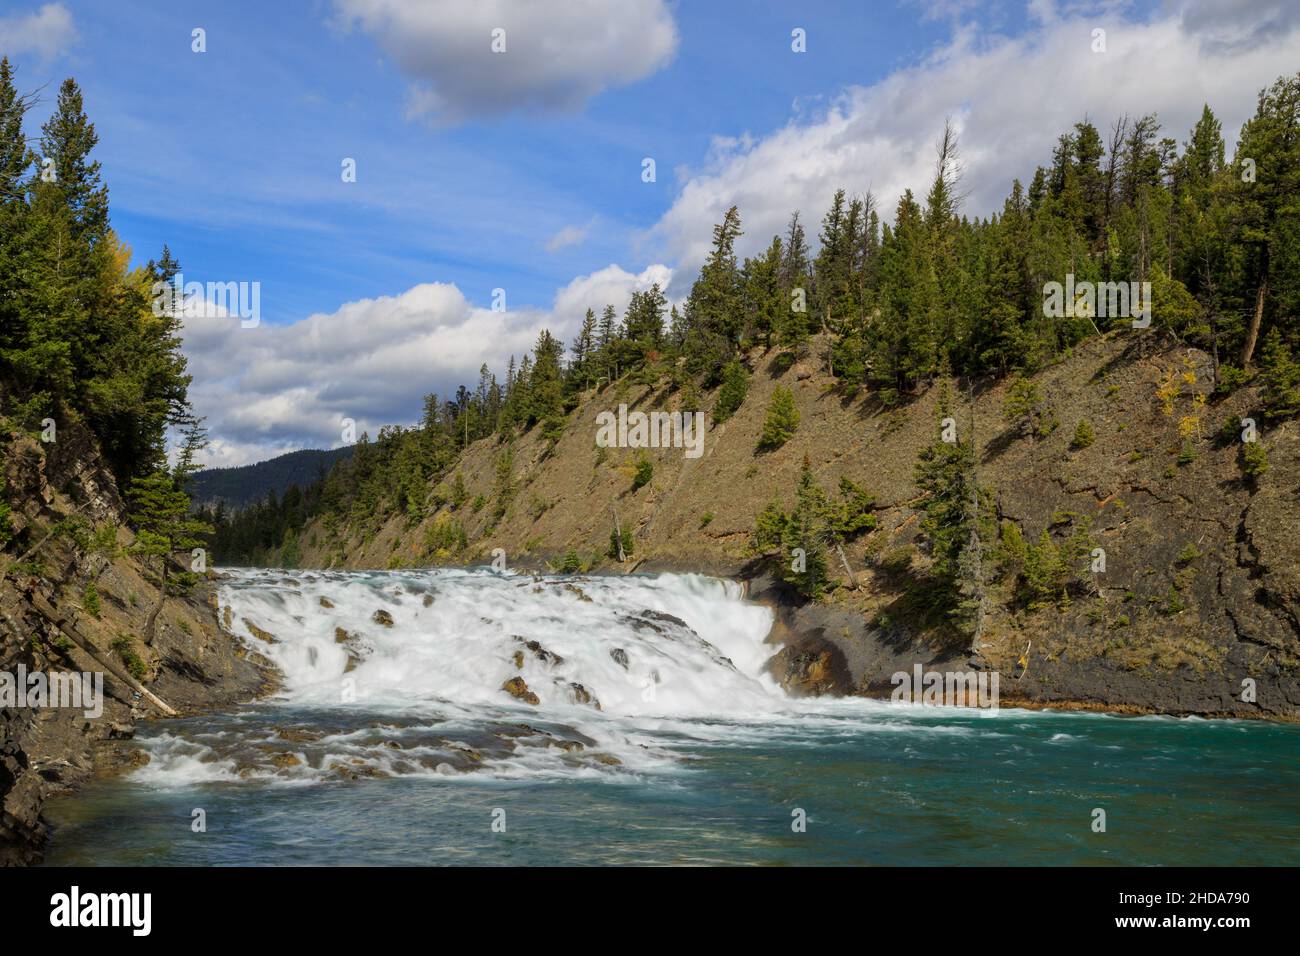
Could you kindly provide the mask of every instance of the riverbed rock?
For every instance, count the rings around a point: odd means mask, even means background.
[[[323,736],[322,732],[307,728],[276,727],[276,734],[279,738],[288,742],[304,743],[319,740]]]
[[[597,710],[602,710],[599,700],[593,695],[581,683],[571,682],[568,684],[570,695],[576,704],[593,706]]]
[[[390,628],[394,626],[394,620],[391,614],[387,611],[383,609],[379,609],[374,612],[372,619],[377,624]]]
[[[264,630],[247,618],[242,618],[243,623],[253,637],[266,643],[272,644],[279,643],[277,638],[271,633]]]
[[[536,694],[531,691],[525,681],[519,677],[513,677],[503,683],[501,688],[520,701],[533,705],[540,705],[540,700]]]
[[[563,657],[548,650],[537,641],[527,639],[518,635],[512,635],[513,639],[521,644],[538,660],[544,664],[550,666],[560,665],[565,661]]]

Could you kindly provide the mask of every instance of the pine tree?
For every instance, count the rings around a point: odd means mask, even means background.
[[[530,406],[526,420],[527,424],[540,423],[543,437],[553,444],[561,436],[565,423],[561,361],[564,346],[546,330],[540,333],[534,352],[535,360],[532,367],[529,379]]]
[[[778,386],[774,391],[767,412],[759,444],[759,450],[774,450],[783,446],[794,434],[799,424],[800,416],[794,401],[793,393],[789,389]]]
[[[1294,199],[1300,192],[1300,72],[1292,77],[1280,77],[1270,88],[1260,93],[1256,115],[1244,125],[1237,148],[1231,199],[1234,209],[1235,239],[1249,250],[1248,266],[1254,291],[1250,320],[1240,354],[1240,365],[1245,368],[1251,364],[1267,307],[1273,263],[1283,257],[1281,246],[1284,236],[1294,241],[1300,216]],[[1256,173],[1252,182],[1242,167],[1245,159],[1252,159]]]
[[[783,300],[780,282],[780,273],[783,256],[781,237],[774,237],[763,256],[746,260],[742,273],[747,326],[744,334],[747,339],[761,340],[765,348],[771,347],[784,319],[784,311],[788,310],[788,303]]]
[[[749,386],[749,375],[741,363],[732,361],[723,369],[723,380],[712,413],[712,418],[715,424],[719,424],[731,416],[743,402]]]
[[[964,587],[971,572],[971,561],[962,557],[973,540],[977,540],[974,523],[980,517],[972,512],[971,501],[978,499],[979,493],[975,480],[975,456],[969,440],[944,441],[941,433],[921,452],[916,465],[915,476],[918,488],[924,496],[920,526],[926,537],[932,561],[931,576],[938,587],[943,605],[949,614],[960,620],[964,617]],[[938,407],[939,418],[950,417],[946,383]]]
[[[739,213],[733,205],[714,229],[713,247],[688,297],[686,311],[688,328],[686,350],[688,365],[693,373],[705,375],[706,383],[711,384],[718,380],[726,363],[735,355],[740,341],[742,316],[740,275],[734,252],[735,241],[741,234]]]
[[[190,514],[191,502],[184,486],[196,468],[195,456],[207,443],[201,419],[192,418],[186,423],[183,444],[173,471],[160,469],[132,481],[127,495],[131,505],[131,519],[136,529],[136,538],[132,551],[158,563],[159,598],[145,622],[144,639],[147,645],[152,643],[158,618],[171,587],[173,556],[205,545],[213,530],[211,525]],[[195,580],[192,572],[181,572],[179,582],[187,586]]]
[[[591,383],[591,365],[594,357],[595,341],[594,337],[596,320],[593,309],[588,308],[580,331],[571,348],[573,359],[570,365],[570,380],[580,389],[589,388]]]

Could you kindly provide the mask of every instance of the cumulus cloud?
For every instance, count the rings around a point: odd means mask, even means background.
[[[344,418],[354,419],[357,431],[375,435],[382,424],[413,422],[419,415],[422,396],[431,391],[450,396],[458,384],[473,385],[484,362],[501,377],[511,355],[520,358],[531,349],[543,327],[569,342],[589,307],[598,312],[608,303],[623,311],[632,292],[671,281],[671,269],[656,264],[635,275],[615,265],[577,278],[558,291],[551,308],[497,311],[472,305],[454,284],[424,283],[397,295],[349,302],[330,314],[315,314],[291,325],[242,328],[238,319],[196,299],[186,300],[183,346],[194,378],[190,397],[214,437],[203,463],[216,466],[239,465],[301,447],[334,447],[340,445]]]
[[[631,83],[653,73],[671,59],[679,42],[675,22],[663,0],[570,0],[558,5],[512,0],[334,0],[339,22],[360,25],[413,81],[407,111],[447,123],[527,109],[575,110],[602,90]],[[505,52],[493,52],[493,30],[504,30]]]
[[[732,204],[738,204],[746,233],[737,249],[751,255],[784,227],[792,211],[801,210],[811,239],[836,187],[855,193],[873,192],[888,217],[905,187],[923,195],[934,175],[934,144],[949,116],[960,132],[968,215],[985,215],[998,211],[1014,177],[1027,181],[1036,165],[1048,162],[1057,136],[1087,117],[1103,130],[1118,116],[1157,112],[1167,134],[1184,140],[1206,102],[1218,113],[1230,143],[1241,123],[1253,113],[1259,90],[1300,64],[1300,15],[1278,13],[1265,35],[1251,26],[1259,12],[1296,4],[1258,0],[1203,0],[1167,8],[1141,22],[1114,11],[1084,15],[1040,0],[1031,7],[1041,27],[1015,38],[986,35],[970,24],[957,28],[953,40],[920,63],[894,73],[873,86],[847,88],[813,115],[799,116],[766,137],[719,139],[702,167],[688,174],[675,202],[649,233],[684,279],[692,275],[707,253],[712,227]],[[1106,29],[1106,53],[1093,53],[1091,30]]]
[[[76,30],[72,15],[62,3],[47,3],[32,13],[0,17],[0,51],[11,57],[30,53],[42,60],[50,60],[70,46],[76,37]]]

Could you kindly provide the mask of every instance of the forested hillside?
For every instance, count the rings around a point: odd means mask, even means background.
[[[363,437],[353,458],[300,496],[254,509],[217,529],[216,554],[229,563],[294,563],[302,558],[301,530],[314,521],[341,554],[398,516],[412,528],[432,528],[428,554],[445,561],[479,557],[495,528],[525,509],[539,522],[547,503],[520,500],[521,440],[540,441],[547,456],[588,409],[640,390],[660,409],[707,410],[715,431],[744,405],[758,367],[782,377],[795,365],[811,369],[843,406],[901,413],[940,384],[947,414],[961,425],[944,440],[937,425],[924,450],[904,463],[919,501],[931,599],[963,631],[977,627],[972,603],[1001,532],[979,472],[979,457],[959,403],[1009,380],[1004,415],[1033,443],[1043,443],[1065,416],[1046,399],[1039,378],[1090,341],[1130,335],[1140,356],[1184,347],[1205,356],[1205,368],[1165,368],[1152,387],[1177,420],[1182,464],[1192,463],[1221,421],[1209,421],[1240,393],[1249,396],[1261,430],[1300,411],[1300,369],[1295,360],[1300,268],[1300,76],[1281,78],[1259,96],[1257,109],[1229,153],[1219,121],[1208,105],[1180,145],[1152,116],[1120,117],[1103,131],[1085,119],[1060,135],[1056,149],[1024,184],[1014,180],[1000,214],[979,220],[963,215],[959,144],[951,128],[941,131],[934,174],[921,196],[908,190],[888,217],[870,194],[835,193],[821,223],[814,255],[798,213],[760,255],[739,262],[734,249],[743,221],[734,207],[714,229],[712,251],[681,308],[670,307],[659,287],[635,294],[623,315],[588,312],[570,351],[545,331],[532,354],[510,363],[502,382],[484,366],[476,389],[461,387],[452,399],[427,395],[422,423]],[[794,509],[750,499],[754,554],[804,548],[810,561],[790,582],[808,596],[823,594],[837,543],[868,531],[872,474],[857,473],[838,491],[821,492],[804,476]],[[1064,312],[1046,307],[1049,284],[1150,283],[1125,315],[1102,314],[1101,297],[1070,302]],[[780,448],[800,426],[790,394],[773,394],[758,452]],[[1043,561],[1072,569],[1087,534],[1039,552],[1040,542],[1015,544],[1041,578]],[[462,453],[484,440],[496,450],[492,486],[471,489]],[[1268,468],[1264,444],[1243,441],[1240,456],[1245,474],[1258,476]],[[842,456],[843,448],[826,443],[809,448],[811,475]],[[637,489],[651,481],[655,464],[642,454],[633,464]],[[1092,444],[1094,423],[1083,419],[1069,437],[1080,449]],[[562,552],[576,542],[542,540],[538,547]]]
[[[303,487],[323,479],[335,463],[349,456],[352,448],[344,447],[330,450],[304,450],[287,453],[265,461],[243,466],[201,469],[192,476],[189,490],[194,501],[198,504],[236,512],[250,504],[263,503],[272,492],[279,499],[292,486]]]

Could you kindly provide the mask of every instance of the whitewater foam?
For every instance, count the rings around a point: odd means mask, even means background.
[[[511,781],[593,777],[621,782],[690,771],[682,749],[755,745],[776,740],[795,746],[863,733],[907,732],[962,736],[983,732],[957,714],[944,721],[936,708],[912,708],[859,699],[790,699],[764,668],[776,648],[765,642],[774,620],[770,609],[747,602],[738,583],[697,575],[555,576],[503,573],[484,568],[361,572],[229,570],[218,599],[235,635],[278,667],[284,679],[278,697],[232,715],[170,725],[175,731],[140,740],[151,760],[133,779],[153,787],[256,782],[298,784],[392,776]]]

